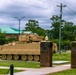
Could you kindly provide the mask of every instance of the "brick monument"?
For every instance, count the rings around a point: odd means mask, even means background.
[[[71,68],[76,68],[76,41],[72,41],[71,46]]]
[[[46,42],[41,42],[40,55],[40,66],[47,67],[52,67],[52,42],[44,41]]]

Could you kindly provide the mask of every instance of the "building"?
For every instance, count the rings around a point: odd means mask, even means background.
[[[13,37],[14,38],[18,38],[19,34],[19,29],[13,28],[14,27],[10,27],[6,26],[8,27],[4,26],[0,26],[1,31],[4,32],[6,37],[8,38]],[[30,31],[25,31],[21,30],[20,33],[23,34],[32,34],[32,32]]]
[[[5,35],[7,38],[12,37],[17,38],[19,34],[19,30],[15,28],[11,27],[6,26],[8,27],[4,26],[0,26],[1,31],[5,33]],[[21,30],[20,34],[22,32]]]

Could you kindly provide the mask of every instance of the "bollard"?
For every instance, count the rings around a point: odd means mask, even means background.
[[[10,66],[10,75],[14,75],[14,65],[12,63]]]

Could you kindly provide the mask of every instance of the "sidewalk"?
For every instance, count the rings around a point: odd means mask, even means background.
[[[51,73],[57,72],[65,70],[70,69],[70,64],[66,65],[64,65],[51,67],[47,67],[39,69],[31,69],[30,71],[30,69],[23,72],[15,73],[15,75],[45,75]]]
[[[45,75],[51,73],[57,72],[65,70],[70,69],[70,64],[66,65],[63,65],[50,67],[40,68],[35,69],[29,68],[19,68],[15,67],[15,69],[20,70],[25,70],[23,72],[19,72],[14,74],[15,75]],[[1,68],[9,68],[7,67],[0,67]]]

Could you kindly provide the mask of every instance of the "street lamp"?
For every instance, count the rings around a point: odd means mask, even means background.
[[[21,19],[26,17],[21,17],[21,18],[16,17],[14,18],[18,19],[19,23],[19,36],[20,34],[20,21],[23,20]]]

